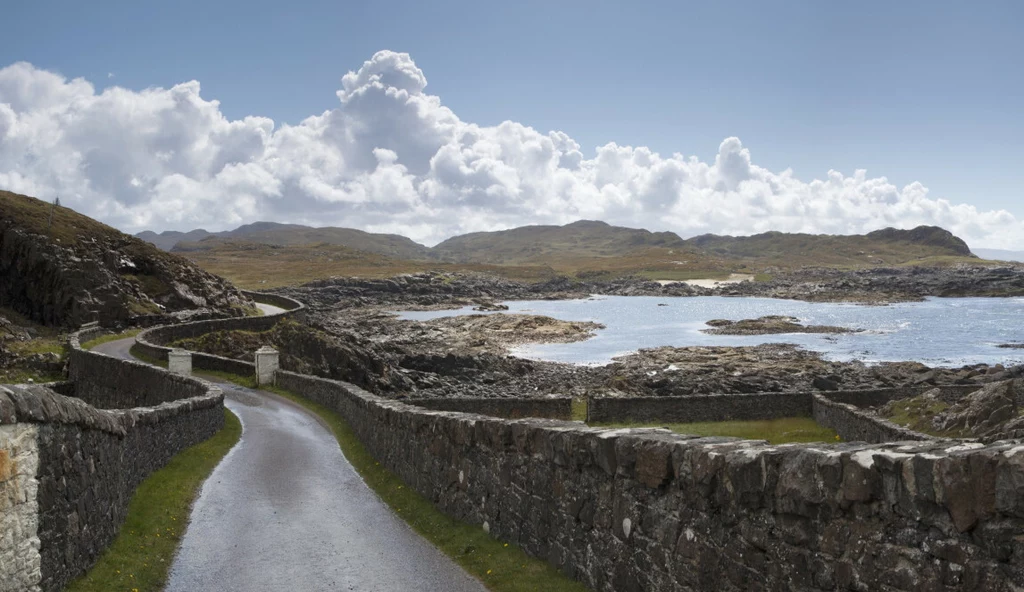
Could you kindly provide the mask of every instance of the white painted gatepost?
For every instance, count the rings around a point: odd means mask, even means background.
[[[274,376],[279,367],[279,352],[270,346],[264,346],[255,351],[255,357],[257,381],[258,386],[274,384]]]

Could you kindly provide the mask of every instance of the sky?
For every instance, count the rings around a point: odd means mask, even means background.
[[[977,246],[1024,250],[1024,34],[1024,4],[1017,2],[631,2],[343,2],[57,2],[38,0],[7,5],[5,42],[0,45],[0,188],[61,202],[124,230],[221,230],[258,220],[344,226],[404,234],[429,245],[457,233],[590,218],[681,234],[748,234],[770,230],[841,233],[932,223],[950,229]]]

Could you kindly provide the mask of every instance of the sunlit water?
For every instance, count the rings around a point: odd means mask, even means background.
[[[1024,298],[931,298],[924,302],[877,306],[809,302],[761,298],[697,297],[601,297],[583,300],[539,301],[508,301],[509,313],[538,314],[571,321],[594,321],[607,326],[590,339],[570,344],[537,344],[518,348],[512,353],[527,358],[584,364],[606,364],[614,357],[648,347],[707,345],[739,346],[766,343],[793,343],[818,352],[835,361],[861,360],[867,363],[913,360],[933,366],[956,366],[978,363],[1024,363],[1024,350],[1002,349],[996,345],[1024,341]],[[841,326],[864,331],[851,334],[784,334],[753,336],[719,336],[700,333],[710,319],[742,320],[756,318],[767,315],[790,315],[807,324]],[[458,310],[401,312],[401,319],[420,320],[475,313],[469,306]]]

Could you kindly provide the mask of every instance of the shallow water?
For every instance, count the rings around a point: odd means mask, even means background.
[[[931,298],[923,302],[876,306],[809,302],[762,298],[698,297],[637,297],[601,296],[583,300],[542,301],[508,301],[509,313],[539,314],[570,321],[595,321],[607,326],[588,341],[566,344],[537,344],[516,348],[512,353],[526,358],[583,364],[606,364],[614,357],[648,347],[707,345],[738,346],[768,343],[793,343],[824,354],[826,358],[840,361],[861,360],[867,363],[914,360],[933,366],[958,366],[977,363],[1024,363],[1024,350],[1002,349],[996,345],[1024,341],[1024,298]],[[865,331],[852,334],[785,334],[754,336],[718,336],[701,333],[709,319],[751,319],[773,314],[795,316],[806,324],[841,326]],[[401,319],[420,320],[475,313],[469,306],[458,310],[401,312]]]

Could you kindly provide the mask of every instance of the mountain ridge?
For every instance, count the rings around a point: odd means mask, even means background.
[[[356,229],[333,227],[317,227],[261,221],[241,226],[233,230],[213,233],[198,229],[185,233],[144,231],[137,236],[164,247],[179,238],[170,248],[179,254],[213,250],[229,244],[250,243],[283,247],[318,244],[339,246],[396,259],[481,264],[547,264],[553,259],[594,259],[629,256],[646,251],[657,251],[667,255],[705,255],[743,261],[768,261],[794,255],[810,260],[819,255],[824,264],[854,263],[875,264],[899,262],[932,256],[975,257],[966,242],[943,228],[922,225],[912,229],[885,228],[859,235],[840,235],[770,232],[746,236],[706,234],[684,239],[674,232],[621,227],[595,220],[580,220],[564,225],[528,225],[505,230],[473,232],[452,237],[429,248],[401,235],[371,233]],[[186,237],[200,237],[196,240],[182,240]]]

